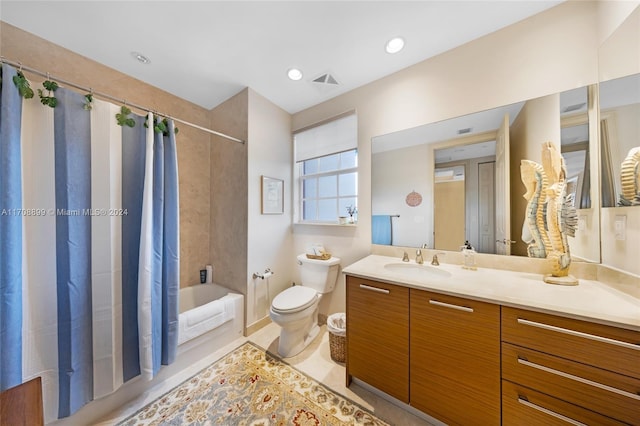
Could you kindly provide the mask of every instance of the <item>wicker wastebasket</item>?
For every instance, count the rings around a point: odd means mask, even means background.
[[[344,363],[346,360],[346,313],[336,313],[331,315],[327,319],[327,327],[329,334],[330,356],[334,361]]]

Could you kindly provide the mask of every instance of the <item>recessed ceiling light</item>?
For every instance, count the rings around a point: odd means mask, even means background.
[[[302,79],[303,75],[301,71],[299,69],[295,68],[292,68],[288,70],[287,74],[290,79],[294,81],[297,81]]]
[[[398,52],[403,49],[405,43],[403,38],[401,37],[396,37],[389,40],[386,44],[385,49],[387,53],[393,54]]]
[[[149,58],[142,54],[134,51],[135,52],[131,52],[131,54],[135,59],[144,64],[148,64],[151,62]]]

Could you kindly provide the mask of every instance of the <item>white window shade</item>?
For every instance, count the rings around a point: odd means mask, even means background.
[[[295,156],[295,161],[299,162],[340,152],[351,150],[357,148],[357,122],[355,113],[321,125],[299,132],[294,135]]]

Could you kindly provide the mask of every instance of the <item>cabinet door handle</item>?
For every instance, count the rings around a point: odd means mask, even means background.
[[[597,382],[577,376],[558,370],[538,364],[529,361],[518,357],[518,363],[556,375],[585,384],[604,390],[640,401],[640,395],[636,394],[613,387]]]
[[[361,284],[358,286],[362,289],[377,292],[387,294],[388,294],[391,292],[387,289],[379,288],[377,287]]]
[[[522,397],[518,397],[518,402],[531,408],[546,414],[564,421],[570,424],[577,426],[587,426],[585,424],[555,412],[548,409],[532,403]]]
[[[430,304],[448,308],[459,310],[467,312],[474,312],[473,308],[446,303],[437,301],[438,300],[431,300],[430,298],[429,302]]]
[[[520,324],[531,326],[548,330],[561,333],[584,338],[600,342],[619,346],[635,350],[640,350],[640,345],[600,336],[564,328],[520,318],[516,321]]]

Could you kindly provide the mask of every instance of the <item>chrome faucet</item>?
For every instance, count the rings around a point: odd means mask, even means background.
[[[431,265],[435,266],[439,266],[440,264],[438,258],[438,254],[442,255],[446,254],[441,252],[442,253],[438,253],[434,254],[432,260]]]
[[[419,249],[417,249],[416,252],[416,263],[421,264],[425,263],[424,262],[424,261],[421,250]]]
[[[405,262],[409,262],[409,258],[407,253],[406,250],[403,254],[402,261]]]

